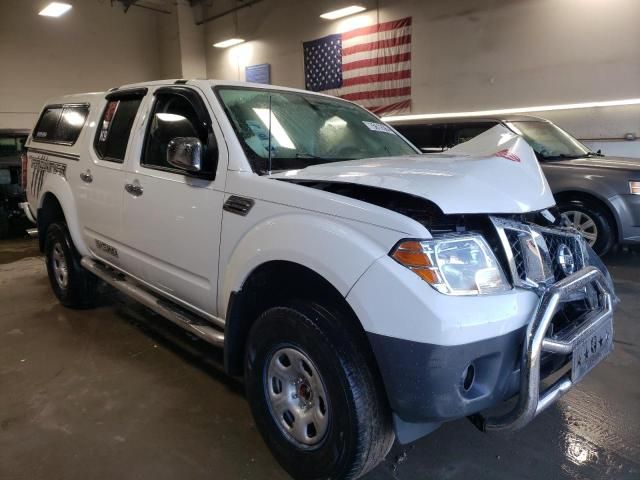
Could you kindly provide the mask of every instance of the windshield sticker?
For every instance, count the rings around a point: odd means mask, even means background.
[[[512,153],[507,149],[505,149],[494,153],[494,157],[495,156],[507,159],[514,162],[520,163],[521,161],[520,157]]]
[[[369,130],[388,133],[396,135],[395,134],[395,132],[388,126],[384,124],[374,122],[364,121],[363,120],[363,124],[369,128]]]
[[[120,102],[118,99],[114,101],[110,101],[107,106],[104,115],[98,141],[102,143],[106,141],[107,139],[111,124],[116,112]]]

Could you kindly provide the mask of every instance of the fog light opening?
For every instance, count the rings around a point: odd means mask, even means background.
[[[463,373],[463,381],[462,385],[465,392],[469,391],[473,385],[475,377],[475,368],[473,364],[469,364]]]

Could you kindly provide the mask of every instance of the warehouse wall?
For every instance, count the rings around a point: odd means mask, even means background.
[[[271,63],[272,83],[303,88],[303,63],[301,42],[359,26],[409,16],[413,16],[412,113],[449,112],[555,104],[640,97],[640,0],[450,0],[446,1],[384,0],[364,2],[371,10],[363,14],[332,22],[321,20],[318,15],[334,6],[335,2],[308,0],[266,0],[237,13],[237,33],[233,15],[207,24],[207,45],[236,34],[249,40],[247,44],[226,50],[207,47],[207,73],[210,78],[244,80],[244,67],[249,64]],[[628,108],[619,118],[620,108],[545,115],[553,119],[561,118],[563,126],[581,138],[620,138],[628,132],[640,135],[640,107]],[[218,2],[218,9],[225,9],[224,2]]]
[[[0,128],[23,128],[32,126],[42,105],[48,97],[62,94],[101,90],[122,84],[159,78],[161,71],[161,51],[158,47],[158,14],[132,8],[126,15],[118,8],[111,8],[108,0],[85,0],[73,2],[74,8],[66,15],[57,19],[38,16],[37,12],[48,2],[35,0],[1,0],[0,5]]]

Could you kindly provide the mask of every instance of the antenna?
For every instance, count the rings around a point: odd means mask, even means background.
[[[272,138],[271,129],[272,107],[272,96],[270,93],[269,98],[268,131],[268,174],[270,175],[272,172],[272,144],[271,140]]]

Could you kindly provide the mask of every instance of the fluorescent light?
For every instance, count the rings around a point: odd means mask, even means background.
[[[364,11],[366,8],[361,6],[354,5],[346,7],[340,9],[324,13],[320,15],[321,18],[329,20],[333,20],[347,16]]]
[[[55,17],[59,17],[64,14],[72,8],[72,5],[65,3],[56,2],[52,2],[39,12],[39,15],[44,16]]]
[[[246,41],[244,39],[236,38],[232,38],[213,44],[214,47],[219,48],[226,48],[243,43]]]
[[[551,111],[581,109],[600,107],[629,106],[627,105],[640,105],[640,98],[604,101],[598,101],[570,104],[565,104],[541,106],[522,107],[503,109],[476,111],[427,114],[403,115],[382,117],[384,121],[389,122],[411,120],[418,120],[457,117],[478,117],[490,115],[501,115],[525,113]]]
[[[271,128],[271,133],[280,146],[287,149],[295,149],[295,146],[283,127],[272,111],[269,117],[269,109],[265,108],[252,108],[267,129]]]

